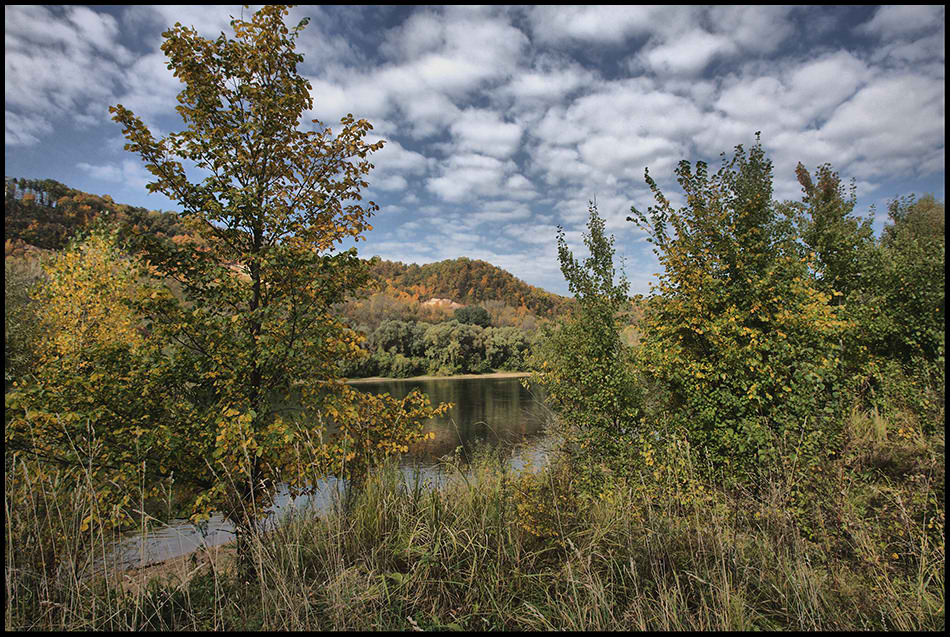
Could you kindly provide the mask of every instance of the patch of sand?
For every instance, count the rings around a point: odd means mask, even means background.
[[[446,380],[469,379],[500,378],[511,378],[526,377],[532,375],[528,372],[492,372],[494,373],[474,374],[466,374],[447,376],[439,376],[425,375],[406,378],[372,377],[363,378],[347,379],[346,383],[353,384],[364,382],[397,381],[415,381]]]
[[[201,549],[186,555],[146,565],[142,567],[133,567],[117,573],[118,583],[123,590],[137,595],[145,589],[149,581],[157,579],[175,584],[180,588],[185,587],[196,574],[210,569],[216,572],[222,572],[234,566],[236,551],[236,542]]]

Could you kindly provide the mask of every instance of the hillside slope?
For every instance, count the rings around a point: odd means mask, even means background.
[[[117,203],[108,195],[99,196],[78,190],[50,179],[38,180],[16,179],[5,177],[5,255],[31,252],[36,248],[47,250],[62,250],[75,235],[101,219],[118,222],[127,233],[147,233],[180,240],[188,234],[177,214]]]
[[[153,210],[117,203],[108,195],[99,196],[81,191],[50,179],[32,180],[5,177],[5,255],[33,253],[37,250],[62,250],[70,239],[100,219],[118,222],[126,234],[153,234],[177,241],[188,240],[189,234],[177,213]],[[495,301],[537,316],[552,317],[564,310],[571,300],[525,283],[505,270],[484,261],[461,258],[422,265],[388,261],[376,257],[367,260],[375,290],[401,299],[422,302],[435,298],[443,298],[466,306]]]
[[[421,265],[383,260],[375,257],[369,261],[371,277],[379,286],[381,290],[393,289],[422,301],[434,298],[445,298],[464,305],[474,305],[492,301],[501,301],[512,307],[522,307],[539,316],[552,317],[565,309],[570,299],[528,284],[502,269],[487,262],[464,257]]]

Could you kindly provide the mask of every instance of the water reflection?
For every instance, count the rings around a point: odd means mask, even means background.
[[[470,458],[472,450],[481,442],[503,453],[514,470],[521,470],[529,463],[536,468],[544,462],[551,440],[543,434],[548,411],[537,389],[525,389],[518,378],[483,378],[359,381],[352,382],[359,391],[388,394],[401,399],[414,389],[419,389],[428,395],[433,404],[449,401],[455,405],[444,415],[426,422],[426,430],[435,432],[435,439],[415,444],[401,461],[404,482],[408,485],[417,481],[427,488],[437,488],[454,479],[460,479],[458,472],[447,470],[438,460],[457,451],[465,462]],[[201,547],[222,544],[233,540],[233,525],[217,514],[201,530],[183,519],[149,532],[145,539],[138,535],[121,541],[111,559],[118,567],[141,566],[187,554]],[[312,495],[291,499],[285,489],[277,495],[268,524],[275,524],[293,509],[297,511],[312,509],[322,512],[328,511],[346,486],[344,482],[332,477],[320,481]]]
[[[436,434],[435,439],[414,445],[406,459],[408,463],[417,460],[432,462],[461,446],[466,459],[476,444],[483,442],[492,446],[507,445],[541,435],[548,411],[543,403],[543,398],[536,389],[525,389],[518,378],[450,378],[418,380],[353,381],[353,387],[362,391],[377,393],[388,393],[395,398],[403,398],[413,390],[418,389],[428,395],[433,404],[452,403],[453,407],[443,416],[431,420],[425,424]]]

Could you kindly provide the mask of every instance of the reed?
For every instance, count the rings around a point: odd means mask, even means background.
[[[481,450],[468,465],[448,459],[441,469],[451,477],[441,489],[428,488],[420,476],[407,482],[394,464],[385,465],[328,513],[291,511],[274,530],[252,540],[255,579],[243,582],[230,549],[202,552],[144,572],[109,571],[91,576],[90,564],[115,540],[116,530],[93,526],[80,533],[81,522],[94,502],[92,486],[8,457],[5,478],[6,629],[187,630],[556,630],[841,630],[864,629],[941,630],[945,627],[944,438],[910,429],[902,417],[855,411],[849,418],[846,451],[823,468],[828,500],[804,505],[782,466],[759,493],[727,492],[700,481],[687,462],[686,471],[701,496],[680,499],[683,481],[665,484],[650,475],[595,498],[580,491],[569,463],[556,454],[544,469],[516,472],[495,451]]]

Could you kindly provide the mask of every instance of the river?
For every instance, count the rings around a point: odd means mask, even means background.
[[[434,439],[413,446],[399,463],[407,483],[416,476],[431,487],[437,487],[447,479],[439,459],[458,450],[465,461],[478,443],[487,444],[507,455],[510,465],[519,471],[530,461],[535,467],[543,463],[550,440],[544,433],[548,412],[538,391],[524,388],[518,377],[486,375],[482,377],[360,380],[352,382],[353,387],[363,392],[386,393],[400,399],[414,389],[419,389],[428,395],[433,404],[450,401],[454,405],[447,413],[426,423],[426,430],[435,432]],[[221,515],[216,515],[201,529],[184,520],[177,520],[150,530],[143,536],[137,533],[120,542],[111,560],[119,567],[142,566],[188,554],[203,546],[215,546],[233,540],[233,527]],[[291,499],[284,489],[279,493],[271,510],[271,523],[275,522],[292,507],[298,510],[309,507],[326,512],[343,484],[332,477],[321,481],[313,495]]]

